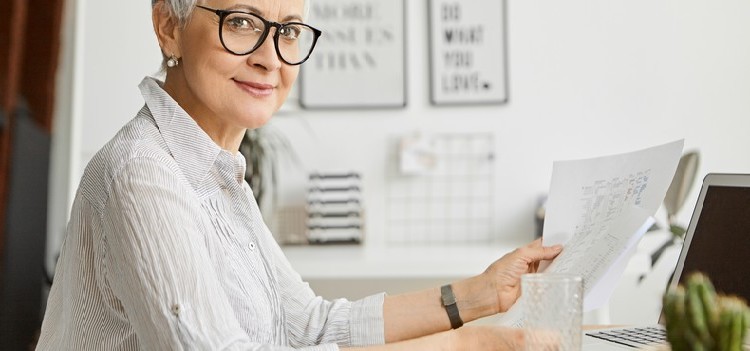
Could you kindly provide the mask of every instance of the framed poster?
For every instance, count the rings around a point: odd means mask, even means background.
[[[325,108],[398,108],[406,106],[406,42],[405,38],[406,0],[316,0],[311,3],[308,23],[323,32],[309,60],[301,67],[299,85],[300,105],[306,109]]]
[[[431,102],[436,105],[445,104],[499,104],[506,103],[508,99],[506,39],[506,11],[505,0],[474,0],[470,1],[448,0],[429,0],[430,46],[430,92]]]

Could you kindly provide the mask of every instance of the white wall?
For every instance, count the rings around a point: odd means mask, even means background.
[[[536,197],[547,190],[553,160],[594,156],[631,150],[685,137],[686,149],[699,149],[702,155],[701,176],[707,172],[750,172],[750,137],[750,63],[750,2],[743,0],[700,1],[696,0],[620,0],[614,1],[584,0],[508,0],[509,104],[497,106],[437,107],[429,106],[428,87],[427,0],[408,0],[408,107],[402,110],[291,111],[276,117],[272,123],[286,133],[310,169],[339,168],[360,170],[364,176],[365,199],[368,212],[368,245],[382,245],[385,227],[385,170],[387,142],[391,136],[417,130],[440,132],[492,131],[496,138],[495,222],[498,238],[532,238],[532,215]],[[142,77],[159,69],[160,56],[150,24],[150,1],[77,0],[80,55],[76,56],[73,85],[83,106],[74,113],[71,131],[56,131],[76,140],[69,156],[71,168],[79,175],[89,158],[143,105],[137,86]],[[74,176],[64,190],[59,186],[53,191],[68,193],[77,186],[78,178]],[[680,217],[689,219],[689,207]],[[62,221],[50,227],[64,227]]]
[[[532,228],[531,216],[536,197],[548,189],[552,160],[585,157],[625,151],[681,138],[686,138],[686,149],[700,149],[703,157],[701,175],[707,171],[750,172],[749,140],[743,137],[750,126],[750,45],[746,35],[750,30],[750,2],[740,1],[512,1],[508,3],[510,102],[504,106],[435,108],[428,103],[426,1],[409,1],[409,107],[401,111],[325,111],[305,112],[302,116],[316,133],[312,139],[297,118],[277,117],[274,122],[286,131],[308,160],[364,170],[371,232],[382,233],[384,198],[383,168],[387,135],[417,129],[440,131],[493,131],[496,137],[496,224],[498,236],[530,236]],[[681,215],[687,220],[689,210]]]

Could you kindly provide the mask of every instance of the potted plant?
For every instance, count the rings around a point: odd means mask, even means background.
[[[673,179],[668,189],[663,203],[666,211],[666,226],[671,234],[651,255],[651,267],[653,268],[662,256],[666,249],[682,240],[686,232],[686,228],[676,220],[676,215],[683,206],[694,183],[699,165],[699,154],[696,150],[683,155],[679,162]],[[650,231],[661,229],[655,225]],[[641,282],[645,277],[645,274],[640,277]]]
[[[247,130],[240,145],[239,151],[246,158],[246,168],[245,179],[251,187],[253,194],[264,217],[270,218],[273,214],[277,203],[278,193],[278,176],[280,160],[286,157],[290,158],[299,166],[299,161],[288,140],[283,134],[269,124],[259,128]]]
[[[743,299],[732,296],[717,295],[712,284],[707,276],[701,273],[694,273],[688,277],[685,287],[681,285],[670,289],[664,294],[663,301],[667,338],[673,351],[742,351],[744,338],[750,323],[750,310]]]

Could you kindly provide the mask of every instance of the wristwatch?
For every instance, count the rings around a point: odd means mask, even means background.
[[[450,284],[441,286],[441,295],[442,303],[448,315],[452,328],[455,329],[459,328],[464,324],[460,316],[458,306],[457,308],[456,299]]]

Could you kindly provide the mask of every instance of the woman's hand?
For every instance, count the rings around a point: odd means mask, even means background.
[[[497,313],[505,312],[513,305],[520,295],[521,281],[521,275],[536,272],[539,266],[539,262],[543,260],[551,260],[557,256],[562,250],[562,246],[558,245],[543,248],[541,239],[537,239],[529,244],[519,248],[507,254],[489,266],[482,275],[485,280],[492,286],[497,295]]]

